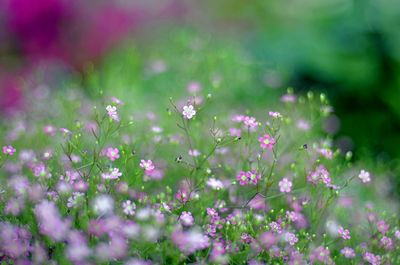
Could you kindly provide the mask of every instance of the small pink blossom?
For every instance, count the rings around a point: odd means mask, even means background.
[[[241,130],[236,128],[230,128],[229,130],[229,134],[234,137],[241,137]]]
[[[182,212],[179,218],[180,221],[183,226],[192,226],[194,223],[194,219],[191,213],[192,212],[188,212],[184,211],[185,212]]]
[[[387,250],[391,250],[393,248],[393,244],[392,239],[386,236],[383,236],[380,241],[380,245],[385,249]]]
[[[244,120],[244,124],[250,128],[255,128],[259,125],[258,124],[257,120],[253,117],[249,116],[245,116],[243,122]]]
[[[196,81],[192,81],[188,83],[187,88],[188,92],[192,93],[196,93],[200,91],[201,91],[202,87],[200,83]]]
[[[284,236],[285,241],[289,243],[291,246],[295,245],[298,241],[298,239],[295,234],[288,232],[286,232]]]
[[[329,249],[322,246],[319,246],[311,252],[310,257],[311,264],[313,264],[317,262],[320,262],[324,264],[330,264],[332,263],[332,259],[330,257],[330,253]]]
[[[244,121],[246,116],[242,115],[235,115],[232,117],[232,121],[235,122],[240,123]]]
[[[119,121],[119,116],[117,111],[117,107],[116,106],[108,105],[106,108],[108,115],[111,119],[115,121]]]
[[[140,165],[140,167],[144,169],[147,172],[145,173],[152,172],[155,168],[155,167],[152,161],[153,160],[147,160],[147,161],[142,159],[139,165]]]
[[[111,97],[111,101],[116,104],[119,105],[123,105],[124,103],[119,99],[115,97]]]
[[[317,152],[323,156],[328,159],[332,159],[333,155],[332,151],[330,149],[324,148],[321,148],[317,149]]]
[[[303,119],[299,119],[296,124],[297,128],[300,130],[304,131],[308,131],[310,128],[311,127],[309,122]]]
[[[253,184],[257,184],[257,182],[261,179],[261,175],[256,172],[256,170],[250,170],[252,171],[248,171],[247,174],[249,181]]]
[[[355,252],[352,248],[348,247],[344,247],[341,251],[341,253],[344,257],[348,258],[348,259],[356,257],[355,256]]]
[[[379,255],[375,255],[369,252],[365,252],[363,256],[363,258],[364,260],[372,265],[380,265],[381,263],[381,257]]]
[[[286,94],[281,97],[281,101],[287,103],[292,103],[296,101],[296,96],[292,94]]]
[[[247,185],[249,182],[248,177],[246,172],[242,171],[240,171],[238,175],[237,174],[236,178],[239,182],[240,185],[243,186]]]
[[[222,182],[223,181],[218,180],[214,178],[211,178],[206,182],[207,186],[208,186],[215,190],[219,190],[223,188],[224,188],[224,186]]]
[[[298,220],[298,216],[296,212],[292,211],[286,211],[286,217],[289,221],[294,222]]]
[[[270,224],[269,222],[269,226],[271,230],[271,231],[275,232],[279,234],[282,233],[282,229],[281,225],[276,222],[271,222]]]
[[[399,241],[400,239],[400,231],[398,230],[396,230],[395,232],[395,236]]]
[[[242,242],[246,244],[250,244],[253,240],[253,237],[250,235],[246,233],[242,233],[241,237],[240,238]]]
[[[377,227],[378,231],[382,234],[385,234],[389,229],[389,225],[384,222],[386,221],[380,220],[382,221],[378,221],[377,223]]]
[[[338,229],[338,232],[341,237],[345,240],[349,240],[351,238],[350,233],[350,231],[340,226]]]
[[[13,146],[9,145],[7,146],[3,146],[3,150],[2,148],[4,154],[11,156],[16,152],[16,150]]]
[[[191,105],[185,106],[187,105],[183,106],[183,110],[182,115],[185,116],[183,117],[187,119],[191,119],[196,115],[196,111],[193,106],[194,105]]]
[[[261,175],[256,172],[256,170],[250,170],[252,171],[243,172],[245,171],[240,171],[236,178],[239,182],[240,185],[243,186],[250,184],[250,183],[255,185],[261,179]]]
[[[260,144],[260,147],[264,149],[268,148],[268,149],[272,150],[276,142],[274,138],[267,134],[265,134],[265,135],[259,138],[258,140]]]
[[[57,129],[53,126],[51,125],[47,125],[43,127],[43,132],[48,135],[50,136],[54,136],[56,132]]]
[[[276,112],[270,111],[269,114],[270,117],[275,118],[282,118],[282,115],[278,112]]]
[[[110,147],[106,149],[106,156],[110,159],[108,160],[114,161],[120,157],[118,148],[114,148]]]
[[[292,182],[286,178],[283,178],[279,183],[280,192],[284,193],[288,193],[291,192],[292,184]]]

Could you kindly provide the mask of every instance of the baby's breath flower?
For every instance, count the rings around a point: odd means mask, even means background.
[[[127,200],[122,203],[123,212],[127,215],[131,215],[131,216],[135,214],[136,206],[137,205],[133,202],[129,200]]]
[[[118,122],[119,120],[119,116],[117,111],[117,107],[116,106],[108,105],[106,108],[108,116],[113,120]]]
[[[367,183],[371,181],[370,174],[367,170],[366,172],[363,168],[363,170],[361,170],[358,176],[358,177],[363,183]]]
[[[7,155],[12,156],[16,151],[16,150],[13,146],[9,145],[7,146],[3,146],[3,153]]]
[[[188,119],[192,119],[196,114],[196,111],[193,106],[194,105],[190,105],[186,106],[187,105],[183,106],[183,110],[182,115],[183,113],[184,118]]]
[[[258,140],[260,144],[260,147],[264,149],[268,149],[267,148],[271,150],[274,146],[276,141],[275,140],[275,139],[268,134],[265,134],[265,135],[259,138]]]
[[[106,172],[102,173],[102,178],[105,179],[118,179],[121,175],[122,177],[122,173],[119,170],[118,168],[110,168],[109,171],[110,172]]]
[[[283,178],[279,183],[280,192],[284,193],[288,193],[291,192],[292,184],[292,182],[286,178]]]

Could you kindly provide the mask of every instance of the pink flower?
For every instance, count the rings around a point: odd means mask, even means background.
[[[142,159],[139,165],[140,165],[140,167],[144,169],[147,172],[145,173],[149,173],[152,172],[155,168],[155,167],[152,161],[151,160],[147,160],[147,161]]]
[[[256,172],[256,170],[250,170],[252,171],[243,172],[245,171],[240,171],[236,178],[239,182],[240,185],[243,186],[247,185],[250,183],[255,185],[261,179],[261,175]]]
[[[243,186],[247,185],[249,182],[249,180],[246,172],[242,171],[240,171],[238,175],[237,174],[236,178],[239,182],[240,185]]]
[[[3,152],[4,154],[12,156],[16,151],[16,150],[13,146],[9,145],[7,146],[3,146]]]
[[[303,131],[308,131],[310,128],[311,127],[309,122],[303,119],[299,119],[296,124],[297,128]]]
[[[338,232],[344,240],[349,240],[351,238],[349,230],[345,229],[344,228],[340,226],[338,229]]]
[[[380,245],[387,250],[391,250],[393,248],[393,244],[392,239],[386,236],[383,236],[380,241]]]
[[[244,120],[244,124],[250,128],[255,128],[259,125],[258,124],[257,120],[253,117],[249,116],[245,116],[243,122]]]
[[[192,226],[194,223],[194,219],[191,213],[192,212],[188,212],[184,211],[185,212],[182,212],[179,218],[180,221],[183,226]]]
[[[115,97],[111,97],[111,101],[116,104],[119,105],[123,105],[124,103],[119,99]]]
[[[317,184],[322,181],[325,185],[326,184],[329,188],[331,183],[330,175],[327,169],[323,165],[319,165],[314,171],[310,172],[308,176],[307,177],[307,181],[311,182],[313,184]]]
[[[192,81],[188,83],[187,88],[188,92],[192,93],[196,93],[200,91],[202,88],[201,84],[199,82],[195,81]]]
[[[48,135],[53,136],[55,135],[57,129],[53,126],[51,125],[47,125],[43,127],[43,132]]]
[[[285,233],[284,237],[285,241],[289,243],[291,246],[295,245],[298,241],[298,239],[295,234],[288,232],[286,233]]]
[[[241,130],[236,128],[230,128],[229,130],[229,134],[234,137],[241,137]]]
[[[207,186],[208,186],[215,190],[219,190],[224,188],[224,184],[220,180],[213,178],[211,178],[206,182]]]
[[[232,121],[235,122],[240,123],[244,121],[246,116],[242,115],[235,115],[232,117]]]
[[[364,260],[366,261],[372,265],[380,265],[381,263],[381,257],[379,255],[375,255],[369,252],[365,252],[363,256]]]
[[[271,230],[272,231],[273,231],[279,234],[282,233],[282,229],[281,225],[276,222],[271,222],[270,224],[269,222],[269,226]]]
[[[311,264],[318,262],[325,264],[331,264],[332,262],[331,258],[330,257],[330,252],[328,248],[324,248],[323,246],[319,246],[311,252],[310,257]]]
[[[183,231],[177,230],[172,233],[171,238],[173,243],[177,246],[179,250],[188,255],[189,254],[196,252],[197,250],[201,250],[206,248],[210,245],[208,237],[200,232],[200,231],[192,229],[193,230]]]
[[[265,149],[267,148],[271,150],[276,142],[274,138],[267,134],[266,134],[258,139],[261,148]]]
[[[36,217],[38,221],[41,233],[50,237],[55,241],[61,241],[65,239],[69,231],[70,225],[69,221],[63,221],[56,205],[52,202],[45,200],[36,205],[34,210]]]
[[[367,183],[371,181],[370,174],[370,173],[364,170],[361,170],[358,176],[358,177],[363,183]]]
[[[385,234],[389,229],[389,225],[384,222],[386,221],[380,220],[382,221],[378,221],[377,224],[377,228],[380,233]]]
[[[278,112],[274,112],[270,111],[269,113],[269,117],[270,116],[274,118],[282,118],[282,115]]]
[[[118,148],[114,148],[110,147],[106,149],[106,156],[112,161],[114,161],[120,157]]]
[[[352,248],[348,247],[344,247],[341,251],[341,254],[347,258],[354,258],[355,256],[355,252]]]
[[[400,239],[400,231],[398,230],[396,230],[395,232],[395,236],[399,241]]]
[[[283,178],[279,183],[280,192],[284,193],[288,193],[291,192],[292,184],[292,182],[286,178]]]
[[[108,115],[111,119],[115,121],[119,121],[119,117],[117,111],[117,107],[115,106],[108,105],[106,108]]]
[[[193,105],[185,106],[187,105],[183,106],[183,110],[182,115],[183,113],[184,118],[188,119],[192,119],[196,114],[196,109],[195,111]]]
[[[296,212],[292,211],[286,211],[286,216],[289,221],[294,222],[298,220],[298,216]]]
[[[273,232],[263,232],[259,237],[259,241],[264,249],[269,249],[274,245],[276,244],[277,239]]]
[[[248,171],[247,174],[249,181],[253,182],[251,183],[253,184],[257,184],[257,182],[261,179],[261,175],[256,172],[256,170],[250,170],[252,171]]]
[[[332,159],[333,154],[331,150],[329,149],[323,148],[319,148],[321,149],[317,149],[317,152],[323,156],[328,159]]]
[[[241,237],[240,237],[242,242],[246,244],[250,244],[253,240],[252,236],[246,233],[242,233]]]
[[[281,101],[287,103],[292,103],[296,101],[296,96],[292,94],[286,94],[281,97]]]

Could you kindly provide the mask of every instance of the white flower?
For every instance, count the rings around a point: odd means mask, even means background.
[[[127,215],[134,215],[135,213],[136,208],[136,204],[133,202],[129,200],[126,201],[122,203],[123,212]]]
[[[359,180],[360,178],[363,183],[367,183],[371,181],[370,174],[370,173],[364,170],[361,170],[359,175],[358,176]]]
[[[93,203],[93,210],[99,215],[105,215],[113,212],[114,206],[114,202],[112,198],[110,196],[106,195],[101,195],[97,197],[96,197]]]
[[[114,106],[108,105],[106,108],[107,111],[110,118],[116,121],[119,121],[119,117],[117,112],[117,108]]]
[[[191,105],[187,106],[184,106],[183,109],[183,113],[182,111],[183,116],[187,119],[191,119],[194,115],[195,117],[196,111],[195,112],[194,107]]]

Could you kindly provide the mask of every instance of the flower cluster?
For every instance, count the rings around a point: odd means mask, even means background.
[[[226,117],[215,116],[216,109],[205,107],[206,96],[201,94],[206,88],[196,81],[191,81],[187,88],[195,103],[188,105],[186,97],[168,109],[168,117],[160,116],[153,112],[131,109],[128,98],[123,102],[113,96],[106,101],[112,104],[90,113],[88,106],[97,104],[86,100],[77,117],[42,118],[20,115],[19,122],[5,124],[0,133],[4,143],[3,154],[0,158],[0,208],[3,214],[0,223],[0,260],[5,264],[121,264],[125,265],[154,264],[396,264],[400,262],[400,224],[394,210],[399,206],[388,199],[390,194],[386,192],[387,181],[378,167],[364,164],[337,150],[330,137],[314,130],[314,119],[323,120],[329,106],[310,97],[296,96],[290,92],[281,98],[284,103],[268,113],[264,111]],[[26,128],[25,135],[15,134],[15,124],[22,123]],[[128,122],[123,113],[132,113]],[[64,97],[66,107],[71,97]],[[375,185],[360,185],[368,182]]]

